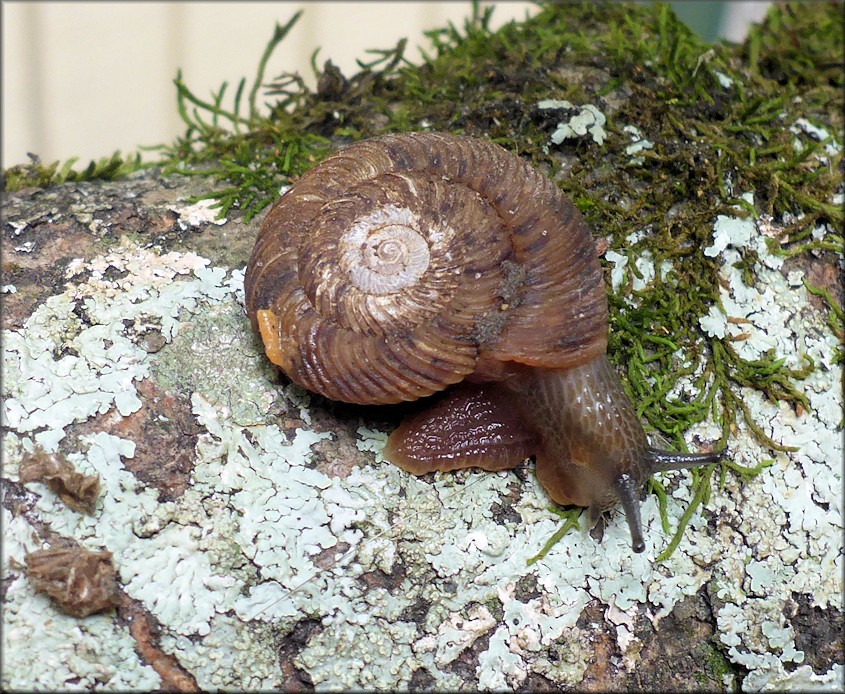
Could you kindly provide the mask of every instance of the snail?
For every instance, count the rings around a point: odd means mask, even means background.
[[[554,503],[587,507],[594,526],[605,512],[622,504],[636,553],[645,550],[638,500],[641,487],[652,473],[716,463],[722,453],[676,454],[650,448],[641,424],[607,355],[608,311],[601,269],[589,227],[567,197],[540,172],[494,143],[469,137],[427,132],[383,136],[353,144],[332,155],[296,181],[271,208],[263,222],[244,277],[247,313],[269,359],[297,384],[330,399],[359,404],[388,404],[431,397],[431,406],[403,420],[387,441],[384,458],[414,474],[471,467],[493,470],[511,469],[533,454],[540,483]]]

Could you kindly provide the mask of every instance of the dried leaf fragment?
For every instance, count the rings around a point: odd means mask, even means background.
[[[28,575],[36,590],[45,593],[53,599],[61,610],[73,616],[84,617],[110,608],[116,605],[119,597],[116,573],[112,560],[112,555],[109,551],[95,552],[78,547],[42,549],[26,554],[25,559]]]
[[[25,456],[20,465],[19,478],[22,483],[35,482],[42,482],[64,502],[67,506],[75,511],[92,515],[100,490],[99,475],[84,475],[76,471],[72,465],[63,457],[43,451],[36,451]]]

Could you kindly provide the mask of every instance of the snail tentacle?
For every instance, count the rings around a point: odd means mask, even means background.
[[[725,458],[725,450],[706,453],[679,453],[660,450],[649,447],[646,452],[646,465],[652,474],[659,472],[688,469],[719,463]]]
[[[615,481],[616,492],[625,514],[632,541],[631,545],[634,552],[641,553],[645,550],[639,500],[640,486],[630,474],[622,473]]]

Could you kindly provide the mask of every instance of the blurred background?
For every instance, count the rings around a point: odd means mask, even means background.
[[[423,31],[446,26],[449,21],[460,27],[471,10],[469,2],[2,2],[2,167],[28,162],[27,152],[38,154],[45,163],[80,156],[78,167],[119,150],[130,154],[139,146],[170,142],[185,130],[177,112],[173,78],[181,67],[186,85],[202,99],[228,80],[230,97],[241,77],[246,76],[248,87],[276,22],[285,24],[298,9],[304,9],[303,16],[273,54],[264,76],[267,80],[283,72],[298,71],[311,87],[316,82],[309,62],[313,51],[319,46],[318,66],[330,57],[346,76],[357,71],[356,59],[367,60],[366,49],[392,48],[401,37],[408,37],[407,59],[418,60],[418,47],[428,48]],[[736,43],[743,40],[751,23],[762,20],[770,2],[687,1],[670,3],[679,16],[709,41],[721,36]],[[493,27],[538,13],[538,6],[529,2],[494,2]]]

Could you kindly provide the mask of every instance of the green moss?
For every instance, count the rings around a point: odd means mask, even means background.
[[[726,691],[724,681],[725,675],[730,676],[734,679],[734,689],[738,690],[739,680],[736,672],[727,658],[715,648],[707,644],[703,644],[698,648],[708,650],[704,659],[704,670],[693,674],[699,688],[708,689],[713,687],[715,682],[719,684],[719,691]]]
[[[827,321],[833,335],[837,338],[839,348],[835,358],[835,363],[842,363],[845,359],[845,313],[842,308],[828,291],[822,288],[811,285],[805,280],[802,280],[805,287],[811,294],[821,297],[827,306],[829,311]]]
[[[490,30],[491,9],[477,6],[461,27],[451,25],[426,33],[429,45],[419,66],[405,59],[405,40],[386,50],[373,51],[358,73],[347,78],[328,60],[319,68],[316,53],[311,57],[318,88],[310,90],[298,74],[282,74],[265,85],[264,71],[271,54],[301,15],[274,29],[249,88],[243,78],[231,94],[226,83],[206,100],[193,93],[178,74],[175,81],[178,107],[187,131],[173,143],[153,149],[166,173],[210,176],[220,186],[201,197],[217,199],[221,217],[240,209],[249,220],[278,197],[280,187],[294,180],[342,144],[379,134],[428,128],[488,137],[527,158],[560,183],[598,235],[629,254],[649,253],[656,267],[669,262],[673,270],[641,291],[633,291],[633,266],[627,283],[609,295],[612,360],[627,371],[626,388],[650,428],[684,449],[683,431],[713,415],[722,428],[721,445],[725,444],[739,414],[763,444],[784,451],[754,423],[737,392],[744,385],[800,410],[808,401],[794,383],[813,369],[789,370],[775,353],[753,362],[741,359],[728,340],[711,339],[700,329],[699,320],[719,298],[718,260],[704,256],[717,214],[792,215],[783,237],[771,240],[771,251],[790,256],[818,253],[830,259],[841,249],[841,235],[814,241],[810,232],[821,223],[842,228],[843,210],[831,200],[841,182],[842,154],[829,155],[825,166],[816,157],[826,141],[798,148],[788,126],[801,117],[840,133],[843,123],[843,20],[838,3],[777,4],[742,45],[704,43],[664,5],[547,3],[534,18]],[[603,147],[581,140],[550,148],[548,140],[558,121],[554,110],[535,107],[540,99],[566,99],[577,104],[595,104],[606,114],[608,138]],[[5,172],[5,189],[124,174],[142,165],[139,158],[116,156],[76,174],[66,165],[15,167]],[[635,125],[655,146],[639,153],[644,163],[632,164],[625,125]],[[691,400],[669,395],[680,377],[689,376],[698,360],[705,364]],[[739,265],[747,284],[755,282],[758,258],[746,249]],[[709,475],[698,474],[693,507],[709,495]],[[842,310],[828,293],[832,329],[841,336]],[[258,100],[262,85],[273,102],[268,116],[261,113]],[[635,230],[648,230],[639,240],[628,241]],[[754,207],[739,196],[754,191]],[[635,309],[624,299],[636,296]],[[561,176],[564,157],[570,168]]]
[[[3,189],[10,192],[30,187],[44,187],[69,182],[96,180],[111,180],[121,178],[142,167],[140,154],[123,157],[118,150],[112,156],[89,162],[86,168],[78,172],[72,168],[79,158],[71,158],[63,164],[57,161],[47,165],[41,162],[40,158],[34,155],[30,155],[31,160],[28,164],[13,166],[3,171]]]
[[[553,506],[548,508],[551,513],[559,516],[563,521],[561,525],[558,529],[549,539],[538,553],[530,558],[527,563],[529,566],[544,558],[547,554],[567,533],[580,527],[579,519],[581,514],[581,508],[575,508],[561,509]]]

